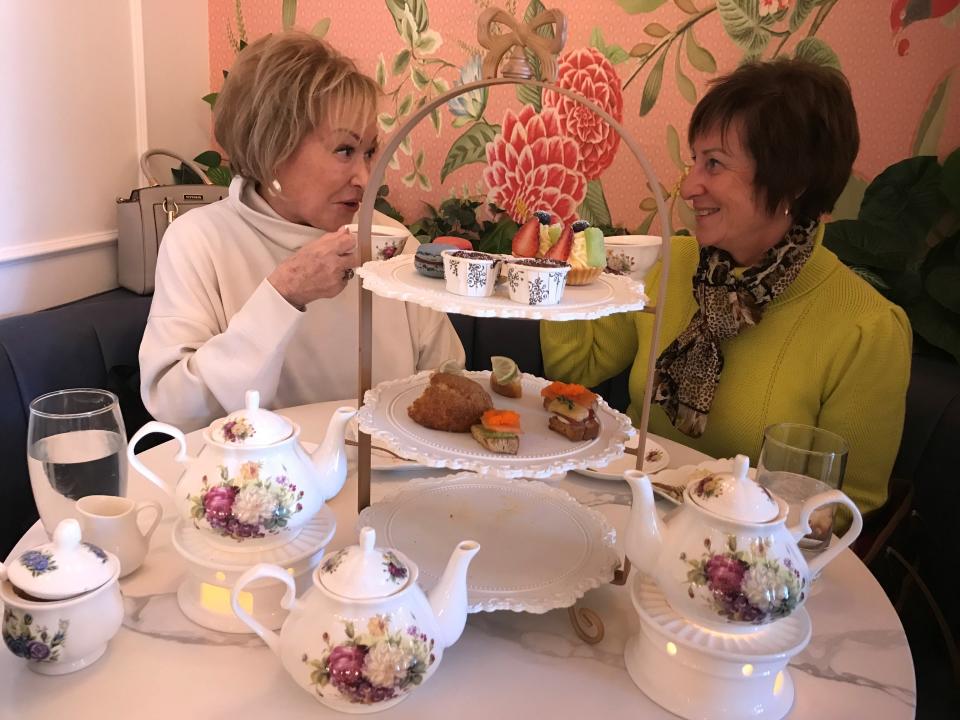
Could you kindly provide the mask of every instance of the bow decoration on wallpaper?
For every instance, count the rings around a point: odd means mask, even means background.
[[[567,34],[567,20],[562,12],[555,9],[545,10],[526,22],[519,22],[504,10],[497,8],[488,8],[481,13],[478,20],[478,41],[488,52],[482,63],[482,79],[495,79],[502,59],[507,52],[514,50],[507,63],[526,78],[532,77],[533,73],[523,54],[523,48],[531,51],[540,62],[542,80],[555,83],[557,76],[557,56],[565,45]],[[554,24],[554,37],[545,37],[537,33],[538,28]],[[501,26],[499,33],[494,32],[494,26]],[[502,26],[510,29],[507,33],[503,31]]]

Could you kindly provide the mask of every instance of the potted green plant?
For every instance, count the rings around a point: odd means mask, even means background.
[[[949,354],[960,364],[960,148],[948,155],[942,166],[935,156],[918,156],[905,159],[889,167],[868,185],[856,219],[834,221],[827,224],[823,243],[845,263],[883,294],[906,310],[914,331],[917,350],[935,354]]]

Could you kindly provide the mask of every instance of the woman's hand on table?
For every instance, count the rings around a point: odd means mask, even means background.
[[[334,232],[325,234],[309,242],[275,268],[267,278],[280,295],[294,306],[302,308],[316,299],[336,297],[344,289],[352,275],[352,269],[357,265],[356,238],[344,227]]]

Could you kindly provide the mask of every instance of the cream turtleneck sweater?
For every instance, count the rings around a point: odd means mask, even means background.
[[[358,336],[359,302],[356,277],[337,297],[312,301],[302,313],[282,297],[265,278],[277,265],[323,231],[285,221],[255,191],[253,182],[235,177],[226,199],[180,216],[168,229],[158,252],[155,293],[140,350],[141,392],[146,407],[154,417],[189,432],[243,406],[244,391],[259,390],[263,407],[278,408],[355,396],[358,386]],[[375,296],[373,318],[373,383],[406,376],[436,366],[446,359],[464,360],[464,350],[449,320],[442,313]],[[376,213],[375,223],[398,225],[391,219]]]

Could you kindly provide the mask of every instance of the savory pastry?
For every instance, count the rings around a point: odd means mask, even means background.
[[[596,415],[597,395],[581,385],[558,382],[554,382],[541,390],[544,408],[553,414],[549,420],[549,428],[573,441],[580,441],[594,439],[599,435],[600,424]]]
[[[490,377],[490,387],[496,393],[506,397],[515,398],[522,397],[521,375],[518,366],[512,359],[502,356],[491,356],[492,371]]]
[[[480,424],[474,424],[471,428],[471,432],[475,440],[483,447],[495,453],[516,455],[519,449],[519,436],[521,432],[519,416],[516,412],[505,410],[491,409],[482,413]]]
[[[422,426],[433,429],[452,432],[469,432],[472,426],[480,421],[482,414],[493,406],[490,396],[479,384],[461,375],[437,372],[432,375],[428,385],[421,396],[414,401],[407,409],[409,417]]]

